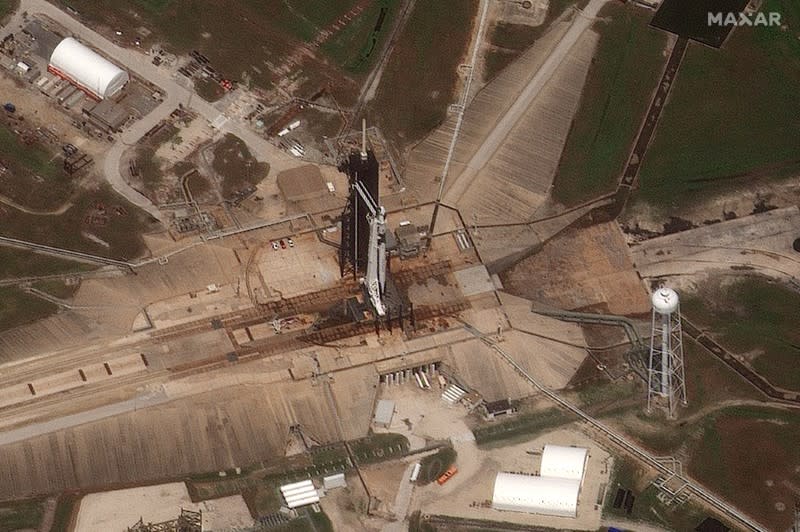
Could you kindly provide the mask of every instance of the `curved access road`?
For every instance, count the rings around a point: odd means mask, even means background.
[[[43,15],[55,21],[81,40],[100,50],[110,59],[131,71],[141,78],[160,88],[165,96],[162,102],[157,108],[125,130],[105,155],[103,166],[104,177],[114,189],[132,203],[166,224],[167,220],[155,205],[146,197],[129,185],[121,174],[120,165],[122,155],[126,148],[137,143],[150,130],[181,104],[195,112],[210,122],[218,125],[221,132],[234,134],[245,142],[257,160],[270,163],[270,172],[277,172],[300,165],[300,161],[296,160],[243,125],[227,119],[219,109],[199,97],[193,97],[193,91],[181,85],[169,70],[152,65],[149,57],[135,50],[120,47],[45,0],[21,0],[19,7],[0,34],[0,38],[6,34],[19,29],[23,23],[23,13],[30,15]]]

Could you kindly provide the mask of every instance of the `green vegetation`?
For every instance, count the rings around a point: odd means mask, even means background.
[[[60,495],[55,511],[53,524],[51,528],[51,532],[69,532],[73,512],[77,510],[81,497],[80,495],[68,493]]]
[[[800,481],[800,473],[796,466],[800,461],[800,447],[796,444],[800,436],[800,413],[786,410],[754,407],[736,407],[723,410],[704,420],[702,435],[690,453],[689,472],[702,483],[723,496],[767,526],[771,530],[787,530],[792,522],[792,510],[796,497],[793,487]],[[787,510],[782,512],[776,511],[777,504],[783,504]]]
[[[420,473],[416,483],[424,485],[434,481],[448,470],[449,467],[455,463],[457,456],[457,452],[450,446],[440,448],[435,454],[423,457],[420,461]]]
[[[373,434],[364,438],[350,442],[350,450],[355,459],[361,464],[377,462],[404,455],[408,450],[410,445],[406,437],[400,434],[388,433],[383,433],[379,434]]]
[[[688,318],[711,333],[725,347],[738,354],[745,355],[755,355],[749,363],[757,372],[775,385],[800,392],[800,329],[797,324],[797,317],[800,306],[800,293],[773,281],[758,277],[746,277],[727,285],[722,285],[720,281],[707,285],[697,293],[683,299],[683,311]]]
[[[264,516],[279,511],[283,501],[277,485],[263,483],[254,487],[243,490],[242,495],[246,503],[251,514],[257,517]]]
[[[693,530],[708,514],[708,510],[689,503],[678,505],[666,505],[658,499],[659,490],[654,486],[649,484],[645,471],[632,458],[617,456],[614,459],[614,467],[612,479],[606,492],[603,511],[604,515],[614,515],[637,522],[650,523],[669,530]],[[624,508],[613,508],[614,498],[618,488],[631,490],[636,498],[630,515],[627,514]],[[719,515],[714,517],[725,522]]]
[[[369,3],[361,14],[331,38],[321,45],[321,49],[339,65],[349,72],[354,73],[366,73],[372,65],[384,41],[391,29],[393,21],[401,2],[394,0],[378,0]]]
[[[27,293],[15,287],[0,287],[0,330],[6,330],[33,322],[44,318],[56,313],[58,309],[56,305],[40,298]]]
[[[24,143],[6,124],[0,124],[0,165],[7,167],[4,171],[0,168],[0,194],[4,195],[23,206],[32,209],[56,209],[66,202],[73,191],[73,180],[63,171],[52,153],[36,142],[30,144]]]
[[[336,96],[346,104],[355,98],[358,86],[330,64],[337,63],[354,72],[357,61],[350,65],[352,53],[365,51],[374,38],[383,39],[391,25],[391,16],[399,2],[395,0],[368,2],[365,10],[342,27],[336,28],[331,26],[357,5],[356,0],[291,0],[266,2],[255,0],[224,2],[204,0],[60,0],[65,4],[77,10],[82,18],[100,27],[128,29],[120,39],[131,42],[136,28],[144,27],[152,33],[141,37],[141,44],[144,49],[155,43],[162,43],[171,51],[182,55],[196,49],[210,59],[212,67],[228,79],[246,82],[267,90],[280,80],[275,71],[266,64],[281,64],[295,49],[330,31],[318,52],[293,58],[302,74],[309,77],[309,89],[313,91],[329,84]],[[378,16],[378,5],[386,5],[390,8],[379,35],[373,37],[371,33]],[[201,83],[198,90],[204,98],[210,99],[212,86]]]
[[[0,0],[0,22],[2,22],[4,18],[8,16],[15,11],[19,3],[18,0]]]
[[[16,211],[13,216],[0,216],[1,230],[2,235],[27,240],[38,243],[121,259],[132,259],[142,254],[144,246],[140,235],[157,222],[148,215],[119,196],[105,184],[94,190],[84,190],[72,200],[72,205],[64,214],[53,216],[38,216]],[[104,244],[88,238],[89,234],[101,240]]]
[[[779,12],[785,27],[736,27],[721,50],[690,43],[641,170],[638,199],[666,209],[736,185],[751,185],[753,177],[750,173],[766,170],[770,177],[779,177],[800,172],[797,140],[800,136],[800,101],[797,97],[800,87],[800,4],[794,0],[766,0],[761,7],[762,12]]]
[[[649,104],[651,95],[656,88],[665,60],[662,52],[667,44],[666,35],[647,26],[652,12],[612,2],[603,8],[594,27],[601,35],[598,48],[589,71],[579,107],[568,136],[554,182],[553,198],[566,205],[572,206],[613,191],[623,169]]]
[[[484,79],[490,80],[518,57],[550,28],[551,23],[557,18],[568,8],[577,5],[581,7],[586,4],[589,0],[551,0],[544,22],[539,26],[501,22],[496,23],[489,31],[486,39],[490,47],[485,57],[485,66]]]
[[[516,443],[522,439],[529,439],[547,430],[567,424],[576,420],[564,411],[558,408],[549,408],[541,411],[517,415],[502,422],[495,422],[481,426],[473,431],[478,446],[490,444],[505,445]]]
[[[416,511],[409,516],[409,523],[408,532],[437,532],[437,528],[430,524],[422,520],[420,511]]]
[[[20,529],[37,529],[43,517],[43,508],[41,499],[0,504],[0,531],[12,531]]]
[[[435,2],[417,2],[386,65],[375,99],[371,103],[369,121],[377,121],[388,140],[402,146],[409,146],[420,140],[446,118],[448,106],[454,101],[458,66],[463,60],[466,53],[478,4],[478,0],[442,0]]]
[[[0,246],[0,278],[27,277],[89,271],[97,268],[93,265],[60,259],[26,250]]]
[[[225,198],[231,197],[234,193],[247,187],[256,185],[267,176],[270,164],[259,162],[255,159],[243,141],[234,135],[226,134],[224,138],[215,146],[214,151],[213,169],[222,179],[222,193]]]
[[[142,182],[143,188],[147,191],[151,193],[161,184],[164,172],[162,168],[164,161],[155,154],[161,146],[170,143],[174,143],[179,137],[180,130],[174,125],[170,124],[162,128],[145,142],[140,145],[137,149],[136,156],[136,163]]]
[[[209,102],[216,102],[224,96],[225,91],[219,83],[210,78],[203,78],[195,80],[194,85],[195,92],[203,99]]]

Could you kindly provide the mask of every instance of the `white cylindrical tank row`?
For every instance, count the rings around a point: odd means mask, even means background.
[[[445,379],[438,373],[437,368],[438,362],[426,364],[411,368],[404,369],[380,375],[380,383],[384,385],[398,385],[412,382],[417,380],[421,388],[430,388],[432,383],[438,382],[440,387],[444,387],[446,383]]]

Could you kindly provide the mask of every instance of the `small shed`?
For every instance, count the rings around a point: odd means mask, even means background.
[[[383,399],[378,401],[375,411],[375,413],[373,421],[376,426],[387,428],[390,426],[395,410],[395,402],[390,400]]]
[[[494,419],[500,416],[509,414],[513,412],[513,407],[508,399],[502,399],[497,401],[487,402],[483,405],[486,412],[486,419]]]

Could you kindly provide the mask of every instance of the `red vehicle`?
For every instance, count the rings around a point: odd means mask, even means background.
[[[280,245],[282,249],[286,249],[287,246],[285,241],[282,238],[280,241]]]
[[[437,479],[437,484],[442,485],[452,478],[458,471],[457,467],[453,465],[444,473]]]

